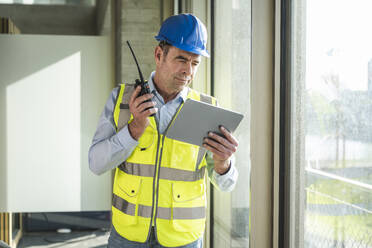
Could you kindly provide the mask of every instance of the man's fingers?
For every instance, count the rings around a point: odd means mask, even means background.
[[[238,142],[237,140],[225,127],[221,126],[220,125],[220,129],[225,136],[230,142],[231,143],[235,146],[238,146]]]
[[[208,144],[209,143],[204,143],[203,146],[205,148],[214,154],[221,158],[225,157],[223,156],[225,155],[214,147]]]
[[[154,96],[151,94],[146,94],[144,95],[143,95],[139,97],[136,98],[133,103],[134,107],[136,108],[141,105],[141,104],[147,100],[151,99]]]
[[[151,108],[147,110],[146,110],[143,112],[142,113],[147,117],[151,115],[152,114],[156,113],[158,110],[158,108]]]
[[[208,136],[215,140],[221,144],[225,147],[233,152],[237,151],[236,150],[236,145],[235,145],[232,143],[227,139],[223,137],[222,137],[219,135],[212,132],[210,132],[209,131]]]
[[[204,142],[208,147],[211,152],[215,155],[216,155],[221,159],[225,160],[231,157],[235,150],[231,150],[227,148],[218,142],[208,138],[206,138],[205,137]]]
[[[141,88],[140,86],[137,86],[130,99],[129,103],[131,106],[136,99],[140,92]]]
[[[141,113],[142,112],[148,108],[151,108],[156,105],[156,102],[152,101],[148,102],[144,102],[138,106],[137,110]]]
[[[220,151],[220,152],[224,152],[226,151],[226,147],[217,141],[214,140],[209,138],[204,138],[204,143],[206,143],[211,146]]]
[[[144,110],[138,114],[138,118],[141,119],[145,119],[151,115],[157,112],[158,110],[158,108],[153,107],[145,110]]]

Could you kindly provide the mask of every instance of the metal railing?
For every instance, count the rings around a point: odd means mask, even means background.
[[[309,187],[306,188],[307,202],[306,206],[304,247],[307,248],[372,248],[372,185],[319,170],[307,167],[304,171],[326,179],[340,181],[352,187],[356,187],[371,195],[366,201],[357,203],[355,202],[349,202],[334,196],[329,193],[321,192],[315,188]]]

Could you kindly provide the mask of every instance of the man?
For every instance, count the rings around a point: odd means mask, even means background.
[[[208,170],[208,175],[214,185],[224,191],[230,191],[234,188],[238,174],[234,164],[231,160],[233,153],[237,150],[238,143],[234,136],[221,126],[221,131],[225,138],[211,132],[204,140],[204,148],[171,139],[166,137],[167,129],[176,113],[187,98],[217,104],[215,99],[188,88],[195,75],[202,56],[209,56],[206,47],[207,35],[206,28],[200,20],[191,14],[181,14],[168,18],[162,25],[159,33],[155,38],[161,43],[154,49],[156,71],[151,74],[148,81],[151,93],[139,96],[140,87],[134,89],[133,85],[123,85],[114,89],[101,116],[89,153],[90,169],[97,175],[116,167],[113,191],[112,222],[113,226],[107,247],[202,247],[202,237],[205,228],[206,202],[205,170]],[[213,156],[207,165],[206,153],[207,149]]]

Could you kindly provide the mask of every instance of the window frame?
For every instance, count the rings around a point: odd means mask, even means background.
[[[290,135],[291,125],[290,121],[291,105],[291,96],[290,92],[291,88],[291,40],[292,22],[291,18],[292,14],[291,8],[292,4],[292,0],[281,0],[280,3],[281,7],[280,14],[280,42],[280,109],[279,148],[279,201],[278,205],[279,209],[278,230],[278,248],[285,248],[290,247],[289,239],[290,227],[289,223],[290,215],[290,207],[288,203],[290,202],[290,179],[289,175],[290,171]]]
[[[275,200],[277,197],[276,187],[278,162],[277,157],[278,141],[277,134],[278,120],[276,115],[278,96],[277,92],[279,82],[275,79],[277,74],[275,62],[277,59],[277,51],[276,47],[278,43],[275,29],[277,21],[276,15],[277,7],[276,1],[264,0],[252,0],[252,40],[251,97],[251,162],[252,166],[251,171],[251,185],[250,230],[250,247],[277,247],[274,230],[276,230],[276,213]]]
[[[252,150],[250,155],[251,161],[250,218],[250,228],[249,241],[250,247],[260,247],[265,248],[278,247],[278,229],[279,175],[279,102],[280,97],[279,92],[280,83],[278,79],[280,73],[278,64],[280,52],[278,48],[280,41],[280,34],[278,25],[280,20],[278,13],[280,5],[280,0],[251,0],[251,19],[252,31],[251,48],[252,52],[251,57],[251,146]],[[183,2],[174,0],[174,13],[183,12],[191,12],[206,20],[209,37],[214,37],[214,0],[199,1],[195,0],[187,0]],[[213,95],[214,91],[213,66],[214,41],[210,38],[208,45],[211,57],[203,69],[199,68],[198,73],[205,71],[206,86],[194,81],[193,87]],[[213,218],[208,218],[204,247],[213,247]],[[208,196],[208,206],[213,212],[213,196]],[[200,11],[200,5],[206,6]],[[211,193],[214,187],[209,187]],[[266,106],[264,112],[262,106]],[[243,180],[242,174],[239,180]]]
[[[303,25],[302,20],[295,20],[295,15],[298,16],[295,12],[300,9],[294,5],[302,4],[306,4],[306,0],[300,0],[296,2],[292,0],[281,0],[281,7],[280,16],[281,20],[280,29],[280,98],[279,159],[279,204],[278,248],[303,247],[304,243],[304,204],[303,197],[295,192],[303,192],[304,188],[303,182],[304,170],[301,166],[294,167],[293,164],[302,164],[301,152],[304,148],[303,139],[302,141],[300,135],[292,131],[300,129],[304,126],[304,121],[303,114],[299,108],[295,108],[292,101],[297,101],[301,96],[303,86],[299,83],[295,85],[293,80],[298,78],[297,71],[291,69],[295,60],[294,56],[299,52],[304,53],[302,49],[300,42],[293,37],[292,33],[298,29],[298,25]],[[303,59],[295,63],[304,63]],[[293,149],[300,152],[294,153]],[[305,16],[302,12],[300,16]],[[291,115],[294,114],[295,118]]]

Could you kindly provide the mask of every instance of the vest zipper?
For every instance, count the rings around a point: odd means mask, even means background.
[[[155,174],[156,178],[154,178],[154,182],[156,179],[156,191],[155,198],[156,202],[155,207],[155,214],[154,212],[152,218],[154,218],[154,229],[156,240],[159,242],[157,235],[156,222],[157,218],[158,202],[159,194],[158,196],[159,190],[159,178],[160,168],[162,156],[163,148],[166,135],[167,132],[169,128],[172,124],[179,112],[179,111],[183,105],[183,103],[182,102],[178,108],[177,108],[176,112],[172,118],[172,119],[168,125],[163,135],[162,141],[161,144],[160,155],[159,160],[157,165],[156,163]],[[160,142],[160,137],[159,126],[156,120],[159,140]],[[158,147],[157,152],[158,154],[159,148],[159,147]],[[156,169],[159,168],[159,170]],[[151,226],[150,229],[151,231]]]
[[[156,158],[155,163],[155,168],[153,182],[153,187],[152,202],[151,217],[149,229],[148,236],[146,241],[148,241],[150,237],[152,227],[152,223],[154,220],[154,225],[155,227],[154,213],[154,209],[156,205],[155,203],[155,199],[156,185],[155,186],[157,171],[158,165],[157,167],[159,157],[159,153],[160,137],[159,126],[156,117],[153,117],[155,121],[158,135],[157,148]]]

